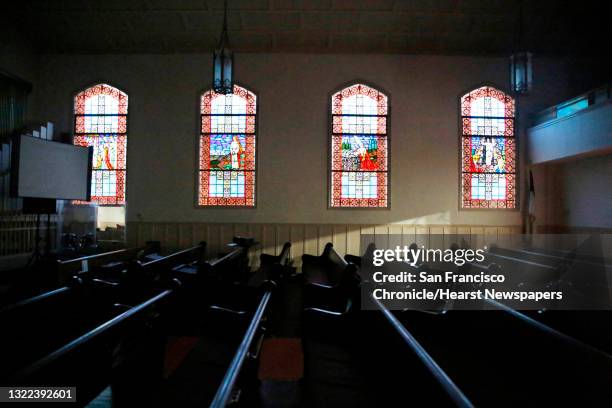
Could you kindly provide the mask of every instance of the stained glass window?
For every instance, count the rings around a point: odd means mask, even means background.
[[[516,208],[516,153],[515,130],[515,102],[512,97],[497,89],[487,86],[473,90],[461,98],[462,132],[462,159],[461,163],[462,179],[462,208],[503,208],[512,209]]]
[[[83,91],[76,95],[74,102],[74,113],[75,117],[73,142],[77,145],[92,146],[94,150],[93,157],[91,189],[91,201],[101,205],[125,205],[126,154],[128,96],[118,89],[106,84],[98,84]]]
[[[333,94],[331,100],[331,192],[330,203],[331,207],[388,207],[388,181],[387,164],[388,139],[387,135],[388,123],[388,97],[377,90],[363,84],[354,84]]]
[[[199,190],[198,203],[202,206],[242,206],[255,207],[256,123],[257,103],[255,94],[235,84],[233,94],[222,95],[210,90],[201,95],[201,129],[199,155]]]

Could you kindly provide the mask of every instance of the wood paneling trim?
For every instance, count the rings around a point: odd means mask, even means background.
[[[356,224],[280,224],[208,223],[163,223],[127,222],[127,236],[128,246],[142,246],[148,240],[160,240],[163,248],[172,249],[184,248],[195,245],[201,241],[207,241],[207,256],[212,257],[223,250],[224,245],[230,241],[234,235],[250,236],[255,238],[260,244],[259,248],[252,253],[251,262],[254,267],[258,266],[260,253],[278,254],[286,241],[292,241],[291,256],[295,266],[300,267],[302,254],[320,254],[327,242],[333,242],[335,249],[342,255],[347,253],[356,254],[361,253],[360,238],[363,234],[374,234],[377,245],[408,245],[416,241],[417,234],[420,238],[417,244],[428,245],[430,240],[445,240],[445,236],[456,234],[465,235],[467,240],[473,235],[484,235],[497,236],[507,234],[521,234],[521,226],[417,225],[389,224],[376,225]],[[401,242],[397,242],[395,235],[401,236]]]

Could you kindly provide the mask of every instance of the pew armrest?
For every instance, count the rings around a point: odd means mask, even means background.
[[[339,312],[313,307],[303,309],[307,312],[312,312],[329,316],[338,317],[344,314],[342,313],[344,312]]]
[[[446,309],[434,310],[425,310],[410,308],[405,308],[401,310],[402,313],[409,312],[417,312],[426,314],[437,315],[442,315],[446,314],[447,310]]]
[[[350,307],[350,299],[342,289],[333,287],[328,287],[324,285],[317,285],[309,284],[306,285],[304,295],[305,311],[319,309],[334,312],[345,313]]]
[[[337,285],[333,285],[315,282],[308,282],[307,285],[308,286],[315,288],[324,289],[336,289],[337,287]]]
[[[258,339],[253,345],[253,350],[250,350],[248,355],[251,359],[256,360],[259,358],[265,337],[265,329],[264,327],[260,327],[260,332],[258,338]]]
[[[352,306],[352,303],[350,299],[347,299],[345,304],[344,304],[342,309],[338,309],[334,310],[321,307],[308,307],[303,310],[306,312],[325,316],[336,317],[340,317],[348,314]]]
[[[143,259],[147,262],[163,258],[163,256],[157,253],[152,253],[144,256]]]
[[[120,282],[109,281],[96,278],[91,280],[91,288],[94,291],[90,294],[94,294],[97,296],[116,298],[116,296],[119,292],[120,286]]]
[[[97,286],[105,288],[116,288],[120,286],[119,282],[114,282],[96,278],[95,278],[93,279],[92,280],[92,284],[93,283]]]
[[[360,267],[361,267],[362,259],[362,258],[363,257],[354,255],[348,254],[347,253],[344,257],[344,258],[348,263],[352,263]]]
[[[130,305],[119,303],[115,303],[113,306],[117,309],[122,312],[124,312],[131,309],[133,307]]]
[[[208,307],[210,310],[225,313],[229,313],[235,315],[241,316],[247,313],[243,310],[236,310],[216,305],[212,305]]]
[[[190,265],[183,264],[176,267],[171,271],[176,272],[193,275],[197,274],[198,268]]]

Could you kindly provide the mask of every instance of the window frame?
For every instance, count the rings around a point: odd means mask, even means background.
[[[229,210],[236,209],[240,210],[249,209],[257,209],[259,187],[258,182],[259,156],[260,146],[259,141],[260,103],[260,95],[258,91],[239,82],[234,82],[233,85],[244,89],[255,96],[256,100],[255,109],[255,123],[253,135],[255,139],[254,179],[253,185],[254,189],[254,193],[253,205],[228,205],[224,204],[206,205],[199,204],[200,190],[200,140],[202,136],[202,115],[201,102],[202,96],[207,92],[214,90],[211,88],[202,88],[197,91],[196,100],[196,132],[197,136],[195,139],[195,174],[194,197],[194,209],[225,209]]]
[[[83,86],[77,89],[72,90],[70,102],[70,122],[71,126],[70,137],[70,142],[73,146],[76,134],[76,127],[77,115],[75,111],[76,101],[77,96],[91,88],[101,85],[105,85],[115,89],[124,94],[127,99],[127,114],[119,114],[116,116],[125,116],[125,141],[125,168],[121,171],[124,171],[124,186],[123,190],[124,196],[123,204],[118,203],[110,204],[102,204],[95,201],[88,201],[70,200],[70,205],[83,206],[123,207],[127,207],[128,197],[128,167],[129,145],[128,140],[131,133],[130,126],[130,115],[129,108],[131,99],[130,94],[125,87],[114,85],[115,81],[109,81],[105,79],[100,79],[95,81],[89,82]],[[95,170],[93,168],[90,180],[90,185]],[[113,135],[121,135],[121,133],[117,133]],[[94,191],[91,192],[93,197]]]
[[[519,136],[519,100],[518,96],[509,91],[504,87],[492,82],[483,82],[462,91],[458,96],[456,105],[458,134],[457,140],[458,152],[458,173],[457,180],[458,196],[457,205],[458,211],[491,211],[520,212],[521,210],[521,167],[521,142]],[[515,177],[514,188],[515,204],[513,208],[470,207],[463,207],[463,127],[462,98],[468,94],[482,87],[488,87],[493,88],[514,99],[514,129],[513,136],[515,144]]]
[[[369,81],[360,79],[355,79],[344,83],[331,90],[327,95],[326,113],[328,121],[326,139],[327,137],[327,189],[326,206],[328,210],[378,210],[387,211],[391,210],[391,184],[392,175],[391,156],[392,130],[391,126],[392,120],[392,96],[390,92],[384,88]],[[386,96],[387,100],[386,129],[385,137],[387,141],[386,146],[387,167],[386,206],[365,207],[363,206],[332,206],[332,198],[333,194],[332,187],[333,159],[332,151],[333,139],[333,106],[332,97],[337,93],[345,89],[358,84],[364,85],[373,89]]]

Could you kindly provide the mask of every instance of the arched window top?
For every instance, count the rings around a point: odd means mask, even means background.
[[[198,204],[202,206],[242,206],[251,207],[255,206],[255,151],[257,103],[256,94],[238,85],[234,85],[233,94],[224,95],[216,93],[212,90],[208,90],[201,95],[201,119],[199,183]]]
[[[234,85],[234,94],[220,94],[216,93],[212,90],[209,90],[203,93],[201,99],[201,109],[203,114],[256,114],[256,95],[252,92],[238,85]]]
[[[74,112],[75,118],[73,144],[93,147],[92,180],[91,184],[92,196],[91,201],[101,205],[125,205],[126,156],[128,97],[126,93],[108,84],[97,84],[80,92],[75,96],[74,105]]]
[[[76,95],[75,100],[75,114],[127,114],[128,106],[128,98],[127,94],[118,89],[107,84],[98,84],[84,90]]]
[[[513,118],[515,115],[515,106],[514,99],[500,90],[490,86],[482,86],[466,94],[461,98],[462,112],[462,116],[472,116],[495,117],[503,118],[504,117],[509,117]]]
[[[496,88],[489,86],[482,86],[462,96],[461,101],[462,137],[462,156],[461,160],[462,182],[462,208],[516,208],[516,158],[515,125],[515,102],[513,98]]]
[[[356,83],[334,93],[331,98],[332,127],[331,132],[331,188],[330,207],[387,207],[388,179],[387,167],[388,147],[387,127],[388,115],[388,97],[380,91],[368,85]]]
[[[347,87],[339,91],[332,95],[332,100],[333,114],[357,114],[380,115],[387,115],[387,96],[378,90],[363,84],[358,83]]]

